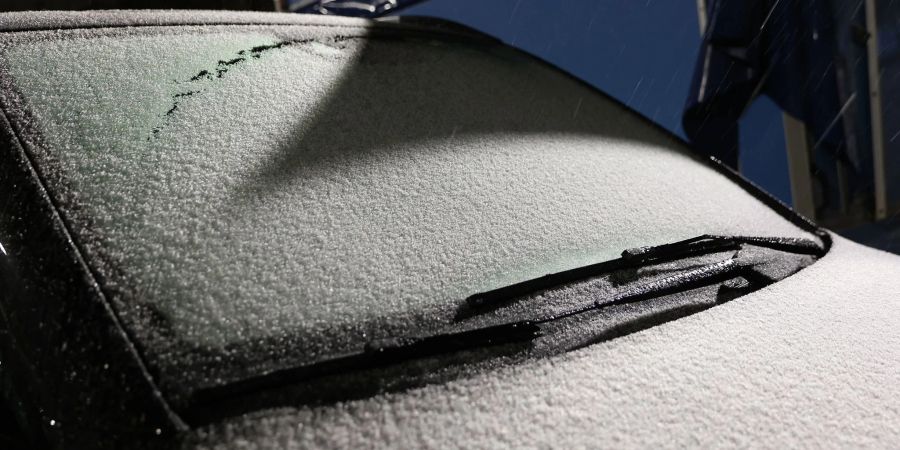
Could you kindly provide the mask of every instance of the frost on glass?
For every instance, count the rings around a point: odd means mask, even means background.
[[[793,236],[803,234],[722,177],[682,153],[675,142],[587,88],[547,68],[509,53],[425,39],[371,39],[360,36],[298,36],[234,32],[209,34],[101,37],[40,41],[8,50],[10,71],[78,203],[77,215],[90,218],[88,253],[103,251],[113,262],[129,295],[118,300],[125,316],[139,304],[153,309],[170,332],[156,335],[131,322],[139,338],[163,335],[205,349],[233,349],[232,344],[292,335],[304,337],[294,349],[312,360],[340,346],[341,339],[376,338],[425,329],[450,321],[463,299],[471,294],[547,273],[614,258],[622,249],[665,242],[706,233]]]

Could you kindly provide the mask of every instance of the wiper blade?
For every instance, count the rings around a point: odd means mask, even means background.
[[[193,395],[193,403],[201,405],[229,399],[242,395],[318,377],[378,368],[401,362],[445,354],[506,344],[513,344],[532,341],[541,335],[541,328],[536,324],[526,320],[510,323],[506,323],[435,335],[392,338],[369,341],[362,351],[328,358],[313,363],[287,368],[221,385],[199,389]]]
[[[741,249],[744,244],[790,253],[809,255],[820,257],[826,252],[825,248],[812,240],[800,238],[738,236],[729,236],[704,234],[700,236],[672,243],[655,246],[633,248],[622,252],[622,258],[606,262],[581,267],[539,277],[470,296],[465,300],[472,309],[497,306],[505,302],[524,295],[596,276],[616,270],[638,267],[720,252]]]
[[[488,326],[461,331],[420,337],[411,337],[391,338],[371,341],[367,343],[365,351],[378,354],[390,361],[404,360],[438,354],[464,350],[492,345],[529,341],[541,336],[541,330],[537,323],[527,320]]]

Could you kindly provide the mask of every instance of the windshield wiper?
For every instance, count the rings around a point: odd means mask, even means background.
[[[197,390],[194,400],[204,403],[292,383],[319,376],[380,367],[409,360],[506,344],[526,344],[542,336],[542,325],[608,307],[639,302],[722,283],[740,277],[757,286],[764,286],[775,281],[755,270],[756,262],[735,257],[692,269],[654,281],[628,287],[612,296],[556,314],[475,328],[423,336],[400,337],[368,341],[362,351],[330,358],[309,364],[276,371],[227,384]],[[646,266],[695,256],[740,249],[746,244],[794,254],[822,256],[826,250],[815,242],[805,239],[704,235],[670,244],[625,250],[620,259],[548,275],[472,296],[466,300],[471,307],[482,308],[515,297],[625,268]]]

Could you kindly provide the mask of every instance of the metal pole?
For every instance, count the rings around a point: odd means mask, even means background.
[[[874,176],[875,218],[879,220],[887,217],[887,192],[885,166],[885,154],[880,93],[880,76],[876,11],[876,0],[865,0],[866,27],[868,34],[867,45],[868,79],[869,85],[873,164]]]
[[[813,219],[815,215],[815,209],[812,188],[812,180],[810,172],[810,161],[808,136],[806,127],[803,122],[786,113],[782,113],[787,157],[793,207],[798,213]]]
[[[698,20],[701,36],[705,33],[708,21],[706,4],[706,0],[697,0],[697,8]]]

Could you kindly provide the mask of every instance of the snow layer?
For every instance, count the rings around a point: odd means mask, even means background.
[[[152,362],[179,376],[181,361],[152,354],[168,351],[159,337],[214,350],[239,342],[292,335],[291,354],[310,360],[340,350],[348,341],[416,332],[448,322],[463,299],[475,292],[614,257],[625,248],[662,243],[706,233],[807,236],[719,174],[685,155],[679,143],[633,118],[624,109],[561,74],[503,50],[429,38],[368,38],[364,28],[210,26],[172,33],[174,29],[67,31],[32,34],[26,44],[8,48],[9,70],[37,122],[47,148],[76,202],[63,204],[89,256],[114,262],[106,277],[128,287],[117,301],[134,333],[147,343]],[[154,310],[154,323],[131,311],[140,307]]]

